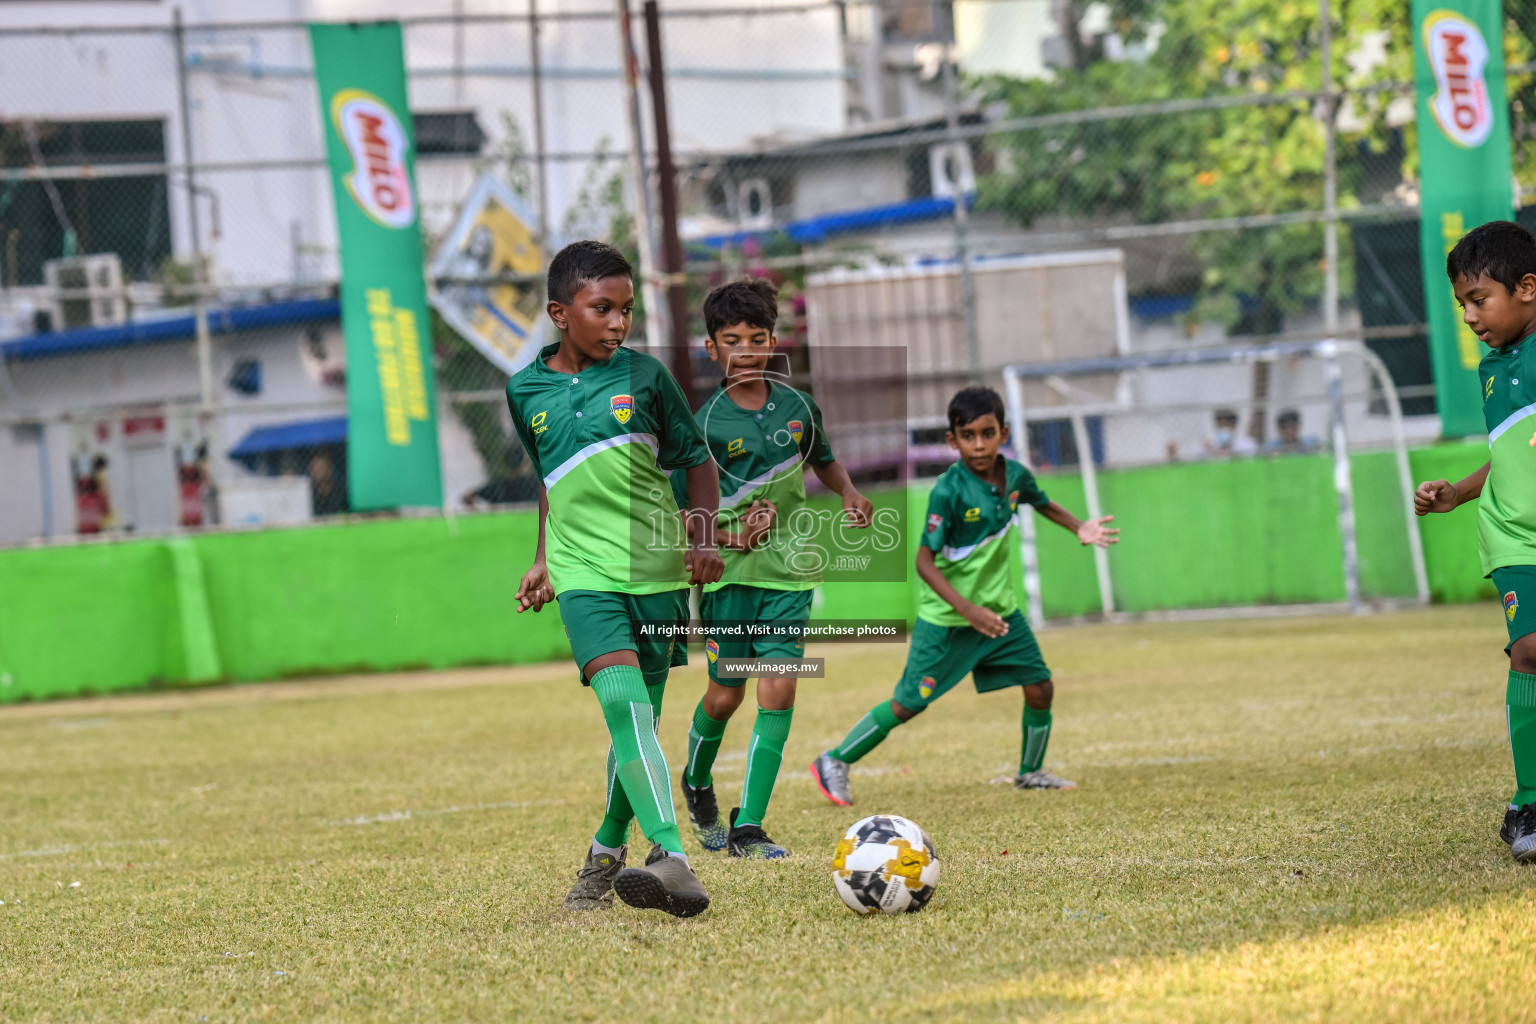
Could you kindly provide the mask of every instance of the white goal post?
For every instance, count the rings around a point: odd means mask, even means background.
[[[1413,489],[1401,403],[1387,369],[1378,356],[1359,341],[1329,338],[1322,340],[1180,350],[1045,363],[1006,365],[1003,370],[1006,401],[1021,461],[1029,462],[1029,425],[1050,421],[1069,425],[1089,518],[1104,514],[1099,495],[1099,462],[1110,447],[1139,448],[1126,464],[1152,465],[1151,451],[1167,446],[1170,461],[1178,443],[1164,439],[1164,424],[1181,414],[1187,424],[1199,409],[1208,416],[1216,404],[1247,408],[1251,417],[1262,417],[1280,401],[1266,394],[1232,397],[1233,368],[1251,367],[1267,383],[1281,366],[1290,377],[1306,379],[1315,420],[1327,422],[1326,441],[1319,435],[1317,447],[1332,454],[1345,598],[1352,613],[1364,610],[1350,445],[1369,442],[1393,452],[1406,518],[1406,537],[1416,603],[1428,603],[1430,595],[1417,518],[1408,499]],[[1021,545],[1029,621],[1038,626],[1045,621],[1034,516],[1020,516]],[[1116,616],[1114,581],[1108,551],[1093,549],[1100,605],[1107,619]],[[1351,436],[1352,417],[1363,434],[1367,408],[1388,429],[1366,439]],[[1179,393],[1157,385],[1177,376]],[[1227,381],[1226,399],[1214,382]],[[1302,375],[1295,368],[1305,365],[1310,372]],[[1099,429],[1092,437],[1090,421]]]

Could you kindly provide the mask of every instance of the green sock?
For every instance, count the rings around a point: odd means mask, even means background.
[[[617,664],[601,670],[591,678],[591,687],[600,702],[611,739],[614,783],[608,788],[615,823],[623,810],[615,798],[620,789],[645,836],[669,852],[683,852],[674,810],[668,769],[656,736],[656,710],[639,668]],[[607,816],[595,839],[604,845],[614,846]]]
[[[1052,715],[1050,709],[1038,710],[1026,705],[1023,712],[1023,746],[1019,771],[1020,775],[1040,770],[1042,766],[1051,731]]]
[[[727,722],[715,720],[708,715],[701,700],[694,713],[693,722],[688,735],[688,759],[685,776],[688,784],[696,788],[712,785],[712,767],[722,740]]]
[[[736,825],[762,824],[782,762],[784,746],[790,730],[794,709],[772,710],[759,708],[749,744],[742,803]]]
[[[840,745],[830,752],[833,757],[846,763],[854,763],[881,743],[900,722],[891,707],[888,700],[876,706],[859,721]]]
[[[627,841],[634,812],[622,787],[616,784],[616,759],[611,742],[606,763],[605,813],[604,818],[593,838],[600,845],[613,848],[623,846]],[[659,721],[665,686],[664,682],[657,684],[647,684],[647,694],[652,706],[654,729],[659,732]]]
[[[1508,677],[1506,704],[1507,722],[1516,778],[1517,790],[1511,802],[1519,807],[1536,801],[1536,675],[1510,671]]]

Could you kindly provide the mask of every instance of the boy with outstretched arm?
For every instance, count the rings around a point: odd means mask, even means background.
[[[655,735],[672,648],[670,632],[686,625],[688,585],[717,581],[722,570],[712,531],[718,495],[717,473],[679,385],[657,359],[622,347],[629,328],[634,301],[632,268],[618,249],[584,240],[562,249],[549,264],[547,312],[561,336],[508,382],[507,394],[514,426],[540,478],[538,550],[517,591],[520,614],[556,600],[583,680],[598,699],[610,738],[605,816],[564,905],[571,910],[608,909],[614,893],[631,906],[688,917],[707,909],[709,898],[683,851],[675,818],[668,769]],[[666,472],[685,470],[689,502],[700,525],[688,547]],[[635,817],[654,846],[643,868],[626,867],[629,824]],[[670,536],[656,537],[657,523],[671,524]]]
[[[1113,516],[1082,521],[1046,496],[1025,466],[1001,456],[998,450],[1009,438],[1002,399],[991,389],[971,386],[957,393],[949,404],[947,441],[961,459],[941,476],[932,490],[915,566],[923,586],[905,671],[890,701],[878,704],[856,724],[841,744],[815,759],[810,773],[825,798],[843,807],[852,804],[848,767],[880,744],[898,724],[907,722],[971,673],[978,693],[1023,686],[1023,746],[1015,789],[1072,789],[1075,785],[1042,769],[1051,729],[1052,680],[1026,619],[1018,609],[1010,577],[1007,543],[1021,502],[1076,535],[1082,544],[1105,547],[1118,542],[1118,529],[1107,527]]]
[[[1447,257],[1447,271],[1465,322],[1489,349],[1479,366],[1490,455],[1489,462],[1456,485],[1444,480],[1420,482],[1414,496],[1416,513],[1449,512],[1465,502],[1477,500],[1481,568],[1500,592],[1509,638],[1506,717],[1516,783],[1500,832],[1516,862],[1536,862],[1536,433],[1536,243],[1531,234],[1515,223],[1497,220],[1473,229],[1456,244]]]
[[[777,379],[768,366],[776,347],[777,288],[765,279],[746,279],[725,284],[711,292],[703,304],[709,356],[721,366],[726,376],[696,415],[719,471],[720,483],[718,538],[725,567],[720,581],[705,585],[700,608],[707,635],[708,688],[694,713],[682,786],[694,833],[705,850],[726,850],[731,857],[775,859],[790,852],[770,838],[763,827],[793,716],[797,683],[796,675],[758,675],[757,713],[749,742],[741,805],[721,824],[711,771],[728,721],[743,701],[745,679],[721,676],[719,660],[757,658],[799,659],[805,642],[796,638],[808,622],[813,591],[820,581],[820,567],[806,548],[803,469],[807,464],[827,488],[839,495],[848,525],[868,527],[873,505],[853,485],[844,466],[835,459],[823,429],[821,411],[810,396]],[[771,624],[776,634],[765,638],[728,635],[749,623]],[[681,485],[680,474],[673,473],[674,490]]]

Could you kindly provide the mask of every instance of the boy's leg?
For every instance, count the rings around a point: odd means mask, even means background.
[[[1511,854],[1518,861],[1536,861],[1536,566],[1514,566],[1493,571],[1492,578],[1502,597],[1510,641],[1506,651],[1511,659],[1506,686],[1506,718],[1516,785],[1500,835],[1511,847]]]
[[[615,748],[610,742],[606,767],[606,798],[604,818],[594,837],[592,852],[617,854],[627,842],[630,826],[635,814],[623,789],[617,782]],[[659,733],[659,722],[665,686],[664,682],[647,685],[647,691],[652,709],[653,726]]]
[[[729,719],[741,703],[745,679],[718,678],[719,657],[738,657],[751,650],[739,641],[727,640],[711,635],[706,641],[706,660],[709,679],[706,691],[695,709],[688,737],[688,756],[682,776],[682,787],[692,829],[701,846],[708,851],[725,850],[729,830],[720,820],[717,800],[713,788],[712,769]],[[700,616],[706,626],[716,621],[731,622],[754,619],[754,609],[742,606],[743,586],[727,586],[715,591],[705,591],[700,600]]]
[[[673,855],[683,854],[673,806],[667,766],[656,735],[656,720],[640,668],[633,652],[621,652],[594,660],[585,670],[601,706],[613,747],[615,788],[621,788],[645,836]]]
[[[975,686],[979,694],[1022,685],[1024,691],[1024,706],[1022,724],[1022,743],[1019,772],[1014,779],[1015,789],[1073,789],[1075,784],[1044,771],[1043,765],[1051,733],[1054,687],[1037,642],[1023,614],[1016,610],[1007,619],[1008,633],[985,641],[974,671]]]
[[[784,749],[792,723],[797,687],[797,675],[759,676],[757,687],[758,711],[749,745],[740,814],[732,821],[733,830],[744,830],[737,838],[737,846],[744,850],[751,848],[753,856],[778,857],[788,852],[770,840],[761,828],[782,763]],[[804,655],[804,630],[809,618],[813,591],[783,591],[761,590],[760,619],[784,634],[753,643],[753,657],[777,659],[801,659]]]
[[[969,627],[942,627],[919,619],[915,626],[905,670],[892,699],[875,705],[850,731],[841,744],[823,753],[811,766],[811,773],[823,795],[832,802],[844,806],[851,806],[851,788],[848,782],[848,766],[860,759],[882,742],[896,726],[924,710],[931,702],[950,690],[971,671],[984,636]]]

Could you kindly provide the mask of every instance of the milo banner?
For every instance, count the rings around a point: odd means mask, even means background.
[[[1485,431],[1477,369],[1485,348],[1464,324],[1445,272],[1445,255],[1466,231],[1488,221],[1513,217],[1511,148],[1502,46],[1502,0],[1413,0],[1418,139],[1421,167],[1421,252],[1432,363],[1442,430],[1446,436],[1476,435]]]
[[[348,409],[347,476],[350,507],[357,511],[406,505],[435,506],[442,502],[430,337],[414,171],[414,137],[407,102],[401,27],[396,23],[309,26],[338,224],[343,328],[347,361],[346,389]]]

